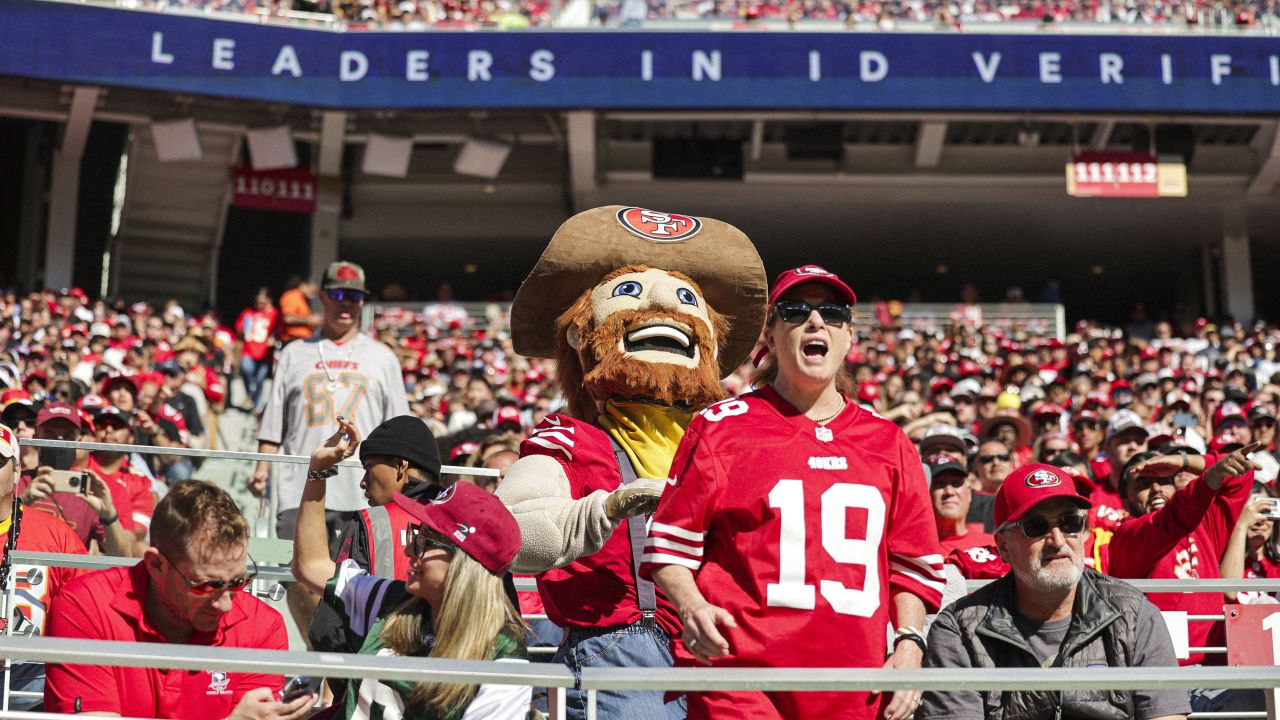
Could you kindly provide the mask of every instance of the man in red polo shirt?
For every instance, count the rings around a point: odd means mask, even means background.
[[[53,601],[46,630],[48,636],[90,639],[285,650],[289,645],[281,616],[248,592],[239,592],[255,575],[248,567],[248,527],[233,500],[217,486],[201,480],[177,483],[155,509],[151,544],[138,565],[93,572],[69,584]],[[50,664],[47,669],[45,711],[59,713],[110,713],[130,717],[218,720],[225,718],[267,718],[289,720],[302,717],[316,701],[313,694],[286,704],[274,699],[284,681],[280,675],[207,670],[164,670],[145,668]]]

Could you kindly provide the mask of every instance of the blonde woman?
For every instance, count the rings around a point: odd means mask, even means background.
[[[527,662],[525,627],[503,590],[502,577],[520,547],[520,532],[510,512],[495,497],[468,483],[456,483],[431,502],[421,502],[397,493],[392,500],[416,520],[409,525],[405,553],[411,559],[405,582],[371,576],[349,560],[338,566],[330,559],[324,519],[325,484],[338,462],[352,455],[361,439],[356,427],[340,417],[338,431],[313,453],[299,512],[292,569],[297,580],[317,592],[323,592],[324,600],[346,619],[348,632],[359,638],[360,654],[387,654],[441,658]],[[349,679],[341,718],[403,717],[448,720],[517,720],[529,715],[532,688],[525,686],[457,684]]]

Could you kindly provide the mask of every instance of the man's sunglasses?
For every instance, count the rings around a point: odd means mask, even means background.
[[[1074,425],[1077,429],[1092,430],[1098,430],[1101,426],[1099,422],[1090,420],[1083,420],[1075,423]]]
[[[1011,455],[1008,452],[1003,454],[983,455],[979,455],[977,459],[982,464],[987,464],[996,461],[1007,462],[1011,459]]]
[[[1064,535],[1076,535],[1083,531],[1087,522],[1087,515],[1080,513],[1073,513],[1060,516],[1055,519],[1035,516],[1023,518],[1009,525],[1016,525],[1028,539],[1040,538],[1051,533],[1054,527],[1058,528]]]
[[[800,324],[807,321],[812,311],[816,309],[824,323],[828,325],[841,325],[850,321],[852,310],[851,306],[832,302],[825,302],[813,305],[803,301],[779,301],[775,306],[777,314],[788,324]]]
[[[345,302],[360,303],[364,302],[367,297],[367,293],[359,290],[339,288],[333,288],[325,291],[328,296],[332,301],[341,303]]]
[[[430,536],[421,525],[410,525],[409,530],[410,535],[408,544],[413,555],[421,555],[430,549],[440,549],[451,555],[457,548],[453,545]]]
[[[229,580],[193,580],[180,570],[175,562],[166,555],[162,554],[173,568],[187,583],[189,592],[193,595],[202,597],[211,595],[225,590],[238,591],[252,582],[258,574],[258,568],[255,561],[249,556],[249,560],[253,567],[251,571],[240,577]]]

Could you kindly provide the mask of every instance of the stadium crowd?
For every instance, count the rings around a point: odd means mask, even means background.
[[[768,22],[772,28],[803,20],[837,22],[860,28],[898,29],[900,23],[933,24],[939,29],[960,29],[996,23],[1019,23],[1047,27],[1064,23],[1169,27],[1189,29],[1272,28],[1280,12],[1274,0],[1064,0],[1053,2],[1042,0],[607,0],[551,2],[547,0],[239,0],[119,0],[130,6],[159,10],[174,9],[255,14],[268,18],[283,18],[293,11],[329,16],[349,29],[425,30],[432,28],[479,29],[521,29],[533,27],[602,25],[613,27],[636,27],[648,21],[731,21],[742,27]]]
[[[1034,462],[1061,468],[1091,505],[1084,545],[1090,567],[1122,577],[1280,577],[1280,544],[1273,503],[1280,464],[1276,443],[1280,364],[1276,326],[1198,319],[1183,327],[1138,316],[1122,329],[1082,320],[1062,339],[1045,328],[984,323],[977,306],[957,305],[946,328],[901,327],[886,307],[855,321],[856,336],[845,361],[855,402],[900,425],[921,452],[940,541],[951,563],[969,578],[1000,578],[1010,567],[997,545],[998,491],[1013,469]],[[155,305],[92,298],[77,288],[0,296],[0,460],[18,466],[12,493],[22,514],[46,513],[63,521],[58,530],[9,537],[9,544],[43,542],[26,548],[153,557],[151,520],[169,490],[200,474],[200,465],[182,456],[22,447],[24,439],[41,438],[178,447],[209,447],[223,413],[272,414],[272,365],[313,332],[339,343],[357,335],[396,360],[404,394],[394,387],[387,408],[405,407],[438,441],[438,455],[399,454],[383,430],[381,457],[408,458],[402,482],[451,483],[440,462],[505,470],[518,456],[520,441],[562,403],[551,361],[521,357],[512,350],[507,312],[495,305],[479,320],[460,304],[436,303],[419,310],[379,306],[363,329],[357,312],[365,301],[363,270],[339,262],[321,282],[294,282],[279,303],[264,289],[231,325],[213,313],[191,314],[174,302]],[[1223,603],[1276,603],[1267,593],[1152,595],[1158,607],[1210,614]],[[312,460],[313,476],[355,451],[339,431]],[[78,573],[52,574],[23,615],[39,627],[46,600]],[[1224,479],[1208,470],[1242,449],[1252,470]],[[750,390],[754,368],[747,362],[723,381],[730,397]],[[1191,630],[1191,646],[1220,645],[1221,623],[1200,623]],[[498,547],[474,558],[491,573],[502,574],[511,560],[507,548]],[[318,597],[336,566],[323,558],[311,584]],[[322,538],[320,515],[296,521],[312,540]],[[367,434],[400,412],[390,412],[349,431]],[[502,478],[463,477],[491,494]],[[520,597],[522,611],[540,612],[536,596]],[[1222,658],[1193,654],[1183,663],[1222,662]],[[469,500],[464,512],[488,513],[479,500]],[[297,497],[282,500],[282,510],[297,510]],[[417,594],[439,610],[439,597]],[[84,488],[65,486],[78,473]],[[376,473],[365,457],[367,483]]]

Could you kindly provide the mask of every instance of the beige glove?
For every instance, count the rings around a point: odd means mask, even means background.
[[[663,480],[639,479],[620,487],[605,498],[605,513],[611,520],[620,520],[650,513],[656,509],[666,484]]]

